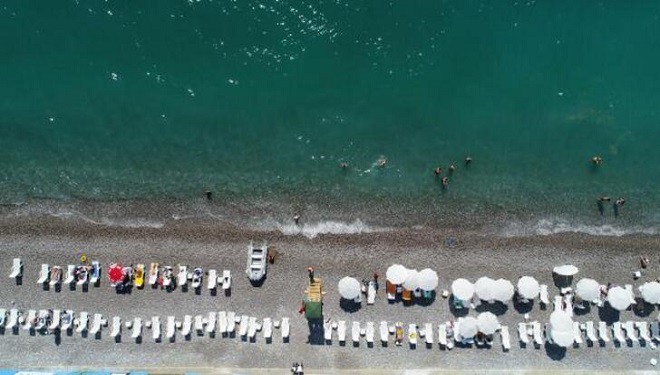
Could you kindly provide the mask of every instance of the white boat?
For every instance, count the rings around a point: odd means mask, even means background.
[[[248,253],[247,266],[246,273],[251,282],[258,282],[262,280],[266,275],[267,261],[267,257],[268,247],[266,242],[263,243],[261,247],[255,247],[251,241],[248,247]]]

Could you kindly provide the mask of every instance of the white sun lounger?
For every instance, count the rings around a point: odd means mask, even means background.
[[[356,321],[354,321],[352,325],[352,339],[353,343],[357,343],[359,342],[360,334],[360,323]]]
[[[10,310],[9,317],[5,327],[8,329],[12,329],[17,326],[18,323],[19,313],[18,309],[14,308]]]
[[[133,323],[133,330],[131,336],[131,338],[135,339],[139,338],[142,334],[142,319],[138,317],[135,317]]]
[[[158,263],[151,263],[150,266],[148,276],[148,281],[149,285],[154,285],[157,283],[159,270],[158,269]]]
[[[542,332],[541,323],[537,321],[536,321],[532,323],[533,333],[533,337],[535,344],[540,346],[543,345],[543,337]]]
[[[649,331],[648,322],[644,321],[639,321],[634,323],[639,332],[639,338],[645,342],[647,343],[651,342],[651,338],[649,335]]]
[[[289,317],[285,317],[283,318],[282,319],[281,326],[281,330],[282,338],[287,340],[289,339],[290,331]]]
[[[324,340],[327,341],[331,341],[332,339],[332,324],[330,320],[326,320],[323,325],[324,331]]]
[[[23,265],[21,259],[19,258],[14,258],[13,260],[11,272],[9,276],[11,278],[16,278],[22,276],[22,269]]]
[[[255,338],[257,329],[257,324],[256,317],[250,317],[248,323],[248,338],[252,339]]]
[[[367,322],[366,325],[366,335],[365,333],[366,340],[368,344],[373,344],[374,340],[375,332],[374,322]]]
[[[0,327],[3,327],[6,323],[7,314],[7,310],[5,309],[0,309]]]
[[[561,295],[556,295],[554,298],[553,305],[554,303],[554,311],[562,311],[563,309],[562,307],[563,303],[563,299]]]
[[[630,295],[630,300],[631,304],[636,304],[635,296],[634,292],[633,287],[631,284],[627,284],[625,285],[625,289]]]
[[[229,333],[233,333],[235,330],[235,313],[231,311],[227,313],[227,332]]]
[[[231,274],[230,270],[223,270],[222,281],[222,288],[223,290],[227,290],[231,288]]]
[[[192,326],[192,316],[190,315],[185,315],[184,318],[181,331],[182,336],[186,337],[190,335]]]
[[[628,339],[633,342],[638,342],[639,340],[637,336],[636,335],[634,322],[632,321],[628,321],[624,323],[623,322],[622,326],[626,332],[627,338]]]
[[[158,341],[160,339],[161,335],[161,326],[160,317],[158,316],[152,316],[151,325],[152,333],[152,337],[154,341]]]
[[[338,340],[340,343],[344,343],[346,338],[346,322],[342,320],[341,320],[339,321],[338,322],[338,326],[337,330],[338,336]]]
[[[447,337],[446,324],[439,324],[438,329],[438,338],[439,342],[443,347],[447,347]]]
[[[36,320],[36,310],[29,310],[26,317],[25,318],[23,323],[22,328],[26,330],[32,329],[34,328],[34,324]]]
[[[434,343],[433,337],[434,337],[433,333],[432,324],[430,323],[425,323],[425,337],[426,343],[430,345]]]
[[[37,280],[37,284],[44,284],[49,281],[48,280],[50,271],[50,268],[48,264],[43,264],[42,263],[41,268],[39,275],[39,279]]]
[[[246,336],[247,334],[249,319],[249,317],[245,315],[243,315],[242,314],[241,319],[239,326],[239,336]]]
[[[263,321],[263,335],[267,342],[272,339],[272,330],[273,326],[272,319],[268,317],[265,317]]]
[[[608,333],[608,328],[606,322],[602,321],[600,321],[598,327],[599,335],[599,339],[606,343],[610,341],[610,339]]]
[[[508,326],[501,326],[500,333],[501,338],[502,342],[502,346],[504,351],[509,351],[511,348],[510,339],[510,335],[509,331]]]
[[[121,319],[119,316],[115,316],[114,318],[113,316],[112,327],[110,335],[112,338],[119,336],[121,333],[121,325],[122,327]]]
[[[201,315],[196,315],[195,318],[194,323],[194,327],[195,331],[199,334],[203,334],[204,326],[203,320],[203,316]]]
[[[227,315],[225,311],[222,311],[218,312],[218,329],[220,334],[223,334],[227,332]]]
[[[166,326],[166,336],[168,339],[172,339],[175,335],[175,331],[176,325],[175,316],[169,316],[167,317]]]
[[[68,265],[67,269],[66,278],[64,281],[64,284],[72,284],[75,280],[74,271],[75,273],[76,266],[74,265]]]
[[[417,335],[418,337],[417,325],[413,323],[410,323],[408,329],[408,333],[409,343],[412,347],[417,345]]]
[[[96,285],[98,283],[101,272],[101,268],[100,263],[99,261],[93,261],[92,264],[92,272],[89,280],[92,285]],[[98,275],[95,275],[94,271],[97,267],[98,269]]]
[[[520,341],[526,344],[530,343],[529,342],[528,334],[527,330],[526,323],[522,322],[520,323],[518,323],[518,330]]]
[[[585,329],[587,338],[590,342],[594,343],[598,341],[598,337],[596,336],[594,322],[592,321],[587,321],[585,324]]]
[[[548,286],[544,284],[541,284],[540,287],[540,294],[539,299],[540,297],[540,302],[547,306],[550,303],[549,300]]]
[[[89,314],[86,312],[80,312],[78,317],[77,322],[76,332],[81,333],[88,329],[89,319]]]
[[[573,322],[573,326],[574,342],[579,345],[583,343],[582,332],[581,328],[580,327],[580,323],[578,322]]]
[[[179,265],[178,268],[177,280],[177,284],[182,288],[187,284],[188,277],[187,266]]]
[[[625,343],[626,339],[622,330],[622,326],[621,322],[614,322],[612,326],[613,335],[614,341],[621,343]]]
[[[207,333],[211,333],[215,332],[217,323],[217,317],[216,312],[209,312],[208,323],[207,321],[206,331]]]
[[[650,323],[651,336],[652,334],[652,339],[660,343],[660,322],[656,321],[654,321]]]
[[[207,288],[210,290],[213,290],[217,288],[217,271],[214,269],[210,269],[208,272]]]
[[[61,320],[62,320],[60,329],[63,331],[67,331],[72,328],[72,327],[74,320],[74,315],[75,315],[73,310],[66,310],[62,315]]]
[[[368,305],[372,305],[375,303],[376,293],[375,283],[371,280],[368,284],[367,293],[367,303]]]
[[[387,323],[386,321],[381,321],[380,324],[380,337],[381,341],[383,344],[387,344],[389,339],[389,332],[388,328]]]
[[[98,314],[94,314],[92,322],[92,325],[89,333],[92,335],[95,335],[100,332],[101,328],[102,319],[102,315],[97,313]]]

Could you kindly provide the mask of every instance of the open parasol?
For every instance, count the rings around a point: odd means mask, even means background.
[[[356,298],[360,295],[361,291],[361,286],[358,280],[354,278],[350,277],[344,277],[339,281],[338,285],[338,289],[339,293],[343,298],[351,300]]]
[[[474,293],[474,285],[466,279],[461,278],[454,280],[451,287],[454,297],[458,299],[458,300],[467,301],[471,299]]]
[[[108,272],[108,277],[110,281],[111,284],[116,284],[122,281],[124,276],[122,266],[116,263],[114,263],[109,267]]]
[[[484,312],[479,314],[477,318],[478,328],[479,331],[487,335],[490,335],[496,332],[499,327],[499,322],[497,318],[493,313],[489,312]]]
[[[386,278],[389,282],[393,284],[398,285],[402,284],[408,276],[408,269],[403,266],[398,264],[394,264],[387,269],[386,274]]]
[[[425,291],[432,291],[436,289],[438,285],[439,279],[436,271],[426,268],[419,272],[418,276],[419,288]]]
[[[616,287],[611,288],[608,292],[607,300],[612,307],[617,310],[622,311],[626,310],[630,306],[632,297],[628,291],[623,288],[619,286],[614,286]]]
[[[540,286],[538,282],[535,278],[528,276],[523,276],[518,280],[517,287],[518,293],[522,298],[530,300],[535,298],[539,295],[540,291]]]
[[[576,285],[575,291],[576,295],[587,301],[592,301],[598,299],[600,296],[600,284],[596,280],[588,278],[580,279]]]

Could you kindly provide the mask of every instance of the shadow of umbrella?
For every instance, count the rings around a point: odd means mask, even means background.
[[[353,313],[357,312],[361,307],[361,303],[358,303],[353,300],[349,300],[344,298],[340,298],[340,307],[344,312]]]
[[[620,312],[612,307],[609,302],[605,302],[602,307],[599,308],[598,315],[600,320],[605,322],[609,325],[617,321],[619,321],[620,317]]]

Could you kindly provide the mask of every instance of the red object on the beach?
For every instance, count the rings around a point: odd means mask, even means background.
[[[123,278],[123,270],[121,266],[121,265],[115,263],[110,266],[108,270],[108,276],[111,283],[115,284],[120,282]]]

